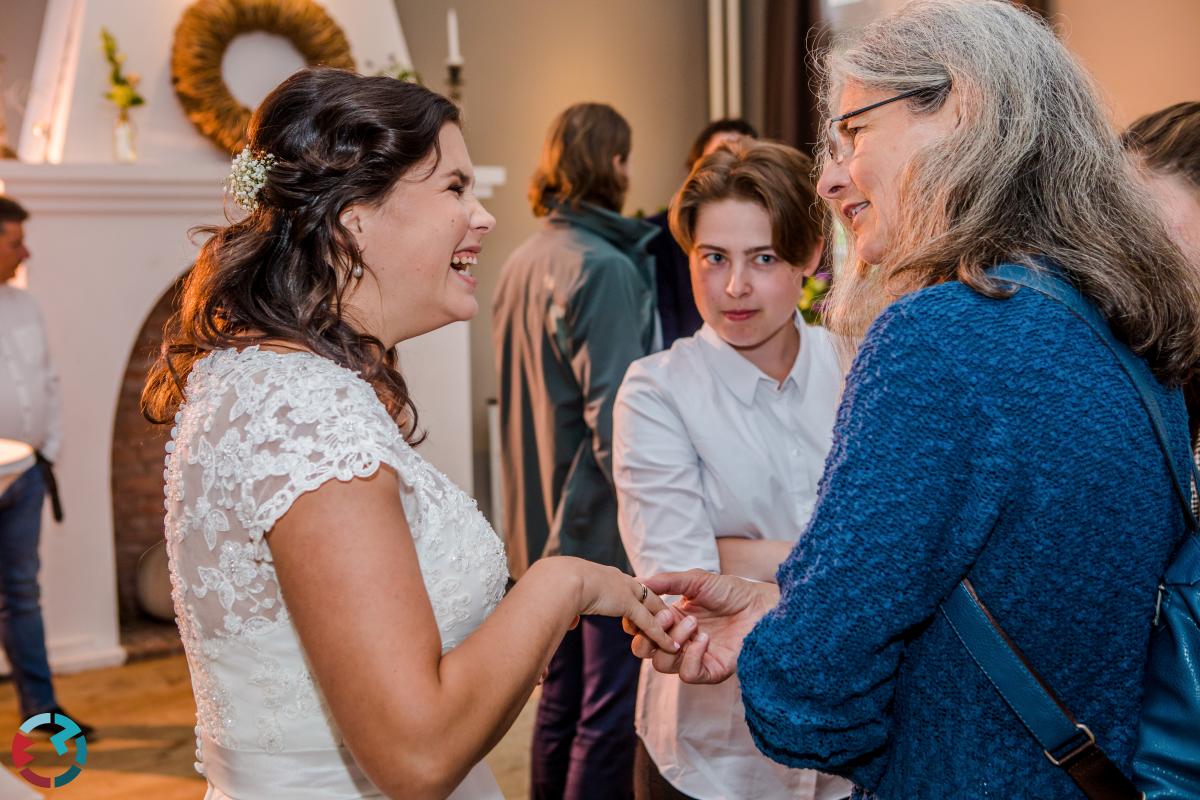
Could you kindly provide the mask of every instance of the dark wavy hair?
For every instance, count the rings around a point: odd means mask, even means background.
[[[584,201],[618,213],[623,206],[627,184],[614,168],[613,157],[627,159],[631,150],[631,129],[624,117],[609,105],[598,103],[580,103],[571,106],[559,114],[549,130],[528,194],[534,215],[538,217],[547,215],[554,204],[577,209]]]
[[[440,162],[439,133],[445,124],[460,124],[459,109],[446,98],[423,87],[388,77],[367,77],[343,70],[316,68],[298,71],[273,90],[253,115],[247,137],[248,146],[257,154],[271,154],[276,159],[258,196],[259,207],[231,225],[198,227],[192,233],[208,236],[182,290],[180,308],[167,323],[161,353],[150,372],[142,396],[142,413],[153,422],[170,421],[182,400],[185,381],[195,363],[213,350],[280,340],[314,352],[362,375],[409,438],[417,442],[417,414],[393,351],[376,337],[355,328],[343,314],[343,300],[354,265],[363,265],[355,239],[341,223],[340,214],[350,204],[374,206],[384,203],[395,183],[432,153]]]
[[[719,134],[728,133],[737,134],[743,137],[755,140],[759,138],[758,132],[746,119],[725,117],[715,120],[706,125],[695,138],[689,151],[686,161],[686,166],[689,172],[694,168],[696,164],[704,155],[704,151],[710,139]]]
[[[14,199],[0,194],[0,223],[11,222],[24,223],[29,217],[29,212]]]

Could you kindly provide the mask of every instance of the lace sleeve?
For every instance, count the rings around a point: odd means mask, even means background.
[[[218,364],[197,395],[209,399],[199,432],[190,439],[186,461],[192,476],[189,508],[201,507],[210,514],[223,508],[233,513],[218,529],[202,524],[210,551],[216,547],[217,533],[252,544],[255,559],[272,561],[264,537],[301,494],[314,490],[332,478],[344,481],[373,475],[382,463],[393,467],[402,478],[406,472],[402,459],[409,450],[396,423],[387,414],[371,387],[355,374],[317,356],[261,352],[253,368],[222,370]]]
[[[367,382],[333,362],[311,354],[281,354],[252,349],[215,351],[193,366],[166,456],[166,531],[174,605],[197,702],[197,733],[230,750],[253,742],[266,752],[279,752],[286,734],[304,742],[312,730],[324,730],[319,693],[309,674],[283,598],[266,535],[300,495],[335,479],[368,478],[385,463],[401,477],[401,497],[410,518],[417,506],[417,457]],[[353,536],[350,512],[347,524],[327,532],[331,536]]]

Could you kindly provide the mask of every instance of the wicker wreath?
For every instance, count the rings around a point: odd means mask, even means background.
[[[251,110],[237,101],[226,84],[221,72],[223,56],[231,41],[241,34],[259,30],[289,39],[309,65],[319,65],[355,69],[348,42],[342,30],[321,6],[311,0],[197,0],[184,13],[175,31],[171,67],[174,89],[188,117],[201,133],[231,154],[243,146]]]

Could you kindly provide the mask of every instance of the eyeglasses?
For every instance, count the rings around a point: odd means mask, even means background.
[[[923,87],[907,91],[886,99],[853,110],[831,119],[829,123],[827,146],[830,158],[836,164],[841,164],[853,156],[855,141],[855,135],[843,125],[844,121],[885,105],[922,94],[931,94],[943,92],[949,88],[950,84],[946,83],[933,87]]]

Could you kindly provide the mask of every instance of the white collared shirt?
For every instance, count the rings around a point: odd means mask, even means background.
[[[0,284],[0,439],[11,439],[26,443],[41,451],[52,461],[57,459],[61,436],[59,388],[58,377],[50,360],[43,320],[34,298],[24,290],[8,284]]]
[[[782,385],[770,378],[704,325],[694,337],[677,340],[670,350],[646,357],[631,365],[617,396],[614,412],[614,469],[622,542],[638,576],[697,568],[720,571],[717,537],[798,540],[812,512],[832,435],[843,379],[830,336],[824,329],[807,326],[797,313],[795,321],[802,342],[795,363]],[[851,784],[840,778],[784,767],[761,755],[750,739],[736,677],[716,686],[688,686],[675,676],[659,674],[646,662],[642,668],[637,704],[637,731],[663,777],[680,791],[699,800],[775,799],[829,800],[848,796]]]

